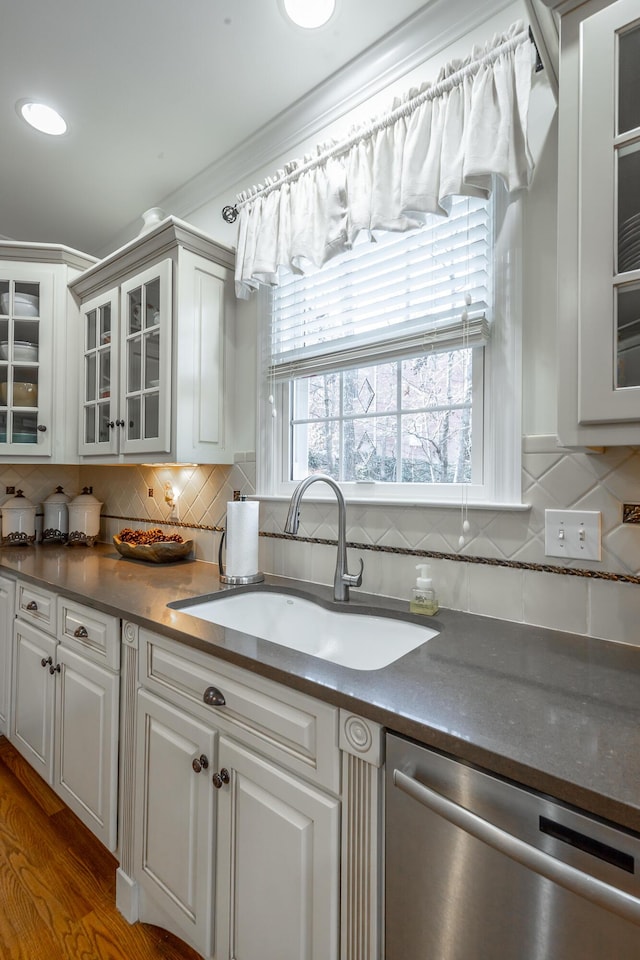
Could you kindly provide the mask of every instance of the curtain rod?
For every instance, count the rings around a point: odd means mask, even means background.
[[[348,152],[354,144],[370,135],[378,129],[391,124],[397,117],[414,109],[426,100],[435,98],[443,88],[454,85],[459,79],[470,73],[475,73],[483,64],[493,61],[506,48],[517,46],[522,41],[523,33],[519,33],[477,60],[466,64],[453,74],[434,84],[429,84],[425,90],[408,100],[401,103],[381,119],[375,120],[371,123],[369,130],[365,132],[360,128],[346,140],[334,144],[324,152],[295,167],[277,179],[269,178],[267,184],[247,191],[239,205],[242,206],[249,201],[280,187],[283,183],[298,179],[303,173],[328,159]],[[238,203],[223,206],[221,213],[223,220],[232,225],[239,215]],[[530,25],[527,34],[536,51],[535,73],[545,69]]]

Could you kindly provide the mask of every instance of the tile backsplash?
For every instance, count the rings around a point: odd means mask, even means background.
[[[429,562],[441,605],[470,612],[631,643],[640,643],[640,524],[622,524],[622,503],[640,503],[640,448],[611,448],[602,453],[578,453],[557,448],[552,437],[529,437],[524,440],[522,468],[523,498],[529,509],[510,511],[469,509],[470,530],[460,550],[461,508],[348,504],[347,520],[350,566],[355,569],[358,554],[365,560],[363,591],[408,599],[415,580],[415,563]],[[10,466],[0,469],[0,492],[13,485],[38,505],[60,483],[71,497],[89,485],[103,504],[101,538],[107,541],[126,525],[182,526],[194,540],[197,558],[215,563],[227,505],[235,490],[251,496],[255,489],[255,458],[250,454],[239,454],[233,466]],[[288,503],[269,499],[260,504],[260,559],[262,570],[283,576],[332,583],[336,546],[316,542],[337,538],[335,502],[303,501],[298,540],[282,537]],[[546,508],[597,510],[602,514],[602,560],[582,563],[544,556],[544,512]],[[177,493],[177,511],[164,500],[166,483]]]

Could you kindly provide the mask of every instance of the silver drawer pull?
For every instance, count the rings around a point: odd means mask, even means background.
[[[39,609],[35,600],[32,600],[26,604],[26,608],[24,608],[28,611],[36,611]]]
[[[73,634],[74,638],[87,638],[89,634],[85,627],[82,625],[76,628]]]
[[[224,706],[226,702],[224,695],[217,688],[210,686],[205,691],[203,695],[203,702],[208,705],[213,706]]]

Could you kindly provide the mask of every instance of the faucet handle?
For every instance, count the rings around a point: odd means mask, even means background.
[[[364,565],[362,558],[359,558],[360,568],[359,573],[355,575],[345,572],[342,578],[343,582],[349,586],[353,586],[357,587],[361,586],[363,573]]]

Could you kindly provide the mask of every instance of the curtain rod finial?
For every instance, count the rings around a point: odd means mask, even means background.
[[[236,206],[232,205],[225,205],[222,210],[222,216],[225,221],[230,224],[234,223],[238,216],[238,211]]]

